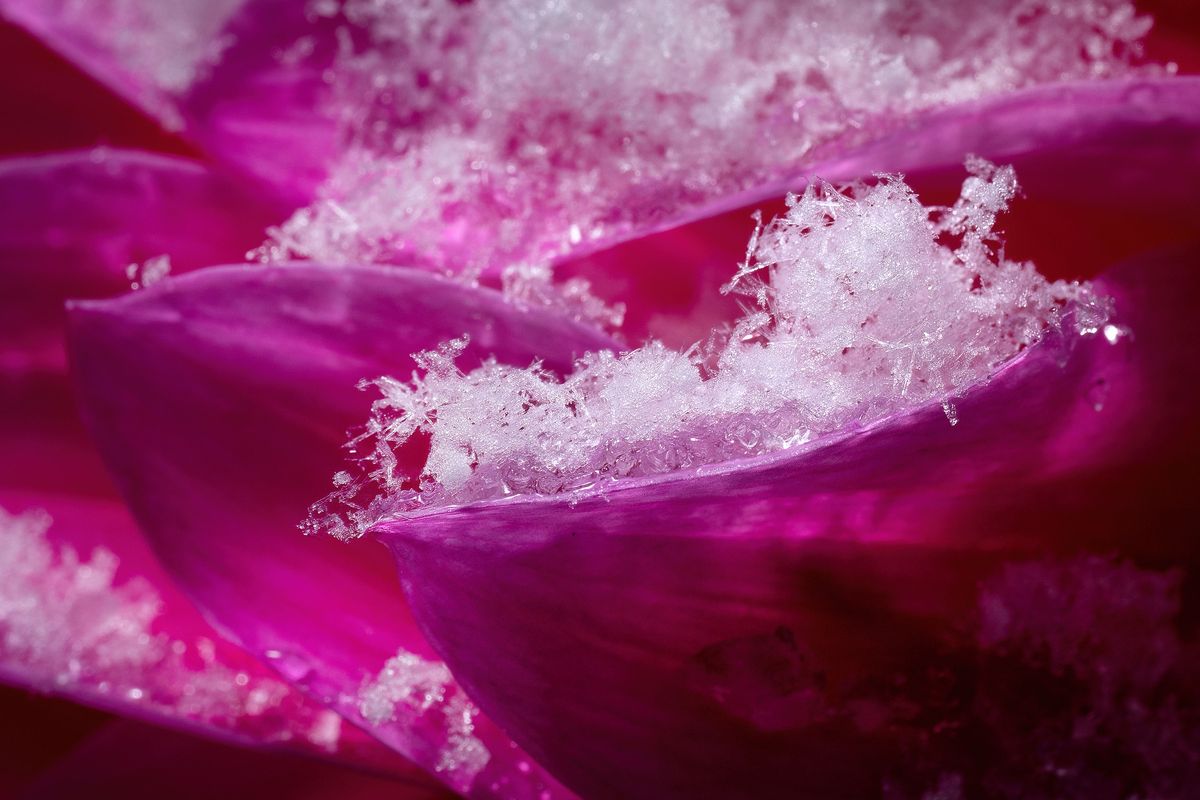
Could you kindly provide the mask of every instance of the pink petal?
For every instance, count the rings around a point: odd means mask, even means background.
[[[318,102],[325,86],[322,71],[330,65],[336,42],[332,21],[310,18],[305,4],[272,0],[210,0],[182,3],[45,0],[6,0],[0,6],[0,14],[29,31],[120,96],[220,159],[264,180],[269,187],[293,202],[306,202],[325,173],[333,151],[336,122],[318,112]]]
[[[67,298],[105,297],[127,291],[138,276],[130,277],[129,268],[167,254],[176,274],[212,263],[238,259],[260,239],[262,228],[273,219],[273,208],[247,197],[229,181],[198,162],[140,152],[100,149],[0,161],[0,259],[0,371],[63,370],[65,365],[61,342],[65,319],[63,304]]]
[[[373,542],[344,543],[301,535],[296,527],[344,459],[345,431],[366,418],[370,397],[354,387],[363,376],[405,373],[412,368],[411,354],[467,332],[472,339],[466,362],[491,354],[504,361],[526,364],[541,356],[550,368],[566,369],[574,355],[610,345],[606,338],[563,319],[517,311],[496,295],[409,270],[294,265],[280,268],[225,267],[208,269],[114,301],[76,305],[72,310],[71,349],[83,407],[109,466],[170,574],[235,641],[272,663],[286,678],[356,722],[366,719],[358,693],[395,656],[416,666],[396,678],[436,683],[447,703],[423,709],[416,698],[397,697],[375,734],[461,791],[484,795],[506,781],[526,781],[535,796],[540,783],[553,784],[528,764],[519,772],[520,753],[486,719],[476,719],[474,732],[454,728],[446,711],[465,701],[437,663],[412,622],[387,554]],[[477,744],[491,752],[486,768],[456,749]],[[514,784],[503,791],[518,797],[522,789]],[[388,686],[375,699],[387,704]]]
[[[296,800],[384,800],[448,800],[453,796],[441,788],[428,785],[406,784],[291,755],[248,751],[171,732],[166,732],[128,721],[116,721],[97,732],[37,780],[20,796],[26,800],[47,800],[70,797],[164,797],[201,800],[257,800],[264,797],[284,797]]]
[[[269,251],[328,260],[420,261],[451,270],[474,266],[496,271],[512,262],[591,251],[795,188],[797,174],[902,127],[916,111],[948,107],[960,97],[1003,97],[1012,89],[1068,79],[1135,74],[1121,54],[1136,53],[1148,23],[1121,4],[1054,5],[1025,15],[994,3],[961,4],[934,14],[924,7],[871,8],[861,18],[818,4],[762,8],[708,6],[695,15],[696,36],[679,38],[675,19],[690,8],[657,4],[652,14],[625,17],[601,6],[476,7],[455,2],[429,8],[371,3],[299,3],[282,0],[212,0],[205,2],[7,0],[5,13],[213,154],[263,179],[291,201],[321,200],[275,238]],[[828,45],[829,52],[801,67],[797,62]],[[564,40],[589,57],[575,59]]]
[[[1143,190],[1146,175],[1169,175],[1173,166],[1190,173],[1200,167],[1200,75],[1179,77],[1063,84],[1038,87],[996,98],[963,104],[919,117],[890,134],[851,151],[826,158],[810,169],[830,180],[853,179],[876,170],[911,172],[954,168],[962,153],[970,152],[998,162],[1016,164],[1030,194],[1057,199],[1076,197],[1082,192],[1099,191],[1114,198]],[[1184,181],[1162,180],[1155,193],[1166,204],[1183,200],[1197,203],[1196,189]]]
[[[180,272],[242,252],[269,212],[206,167],[191,161],[136,152],[96,150],[0,162],[0,202],[7,211],[0,225],[0,294],[7,302],[1,317],[5,335],[0,361],[0,538],[13,559],[4,564],[5,602],[0,616],[0,671],[7,682],[214,737],[258,745],[283,747],[370,764],[372,768],[405,774],[414,769],[358,731],[343,727],[335,714],[293,690],[257,660],[222,639],[178,591],[153,557],[113,487],[79,420],[65,369],[63,302],[68,297],[100,297],[129,290],[128,266],[170,251]],[[101,623],[121,629],[111,636],[94,636]]]
[[[367,766],[376,771],[413,777],[416,769],[292,688],[256,659],[222,638],[176,588],[155,558],[116,493],[76,414],[74,399],[63,375],[0,381],[0,549],[6,554],[0,561],[0,681],[59,696],[124,715],[226,741],[296,751]]]
[[[1002,221],[1013,256],[1034,258],[1043,274],[1081,278],[1153,246],[1189,236],[1200,201],[1200,77],[1073,84],[1042,87],[915,117],[891,134],[846,153],[788,173],[782,180],[699,212],[710,216],[688,215],[682,226],[624,241],[611,248],[571,258],[559,267],[562,275],[587,277],[599,297],[628,307],[623,332],[632,343],[653,336],[683,348],[706,335],[715,321],[738,315],[733,300],[716,292],[742,257],[753,227],[752,212],[762,208],[767,219],[782,209],[778,199],[784,192],[802,189],[811,174],[835,181],[856,179],[878,171],[903,172],[928,202],[952,201],[962,180],[962,157],[969,152],[1015,167],[1027,194]],[[1149,199],[1144,188],[1146,175],[1160,176]]]
[[[158,4],[102,1],[79,3],[62,0],[5,0],[0,11],[6,18],[30,31],[119,95],[159,119],[167,128],[180,129],[183,123],[176,106],[175,95],[188,87],[220,53],[220,35],[227,19],[243,0],[218,0],[214,2]]]
[[[311,15],[308,4],[277,0],[243,0],[240,12],[231,19],[224,33],[233,43],[216,66],[181,99],[181,107],[189,123],[188,136],[212,155],[255,177],[293,205],[310,201],[341,147],[337,120],[322,112],[327,90],[327,74],[339,43],[334,20]]]
[[[604,797],[817,797],[918,796],[957,784],[985,796],[1110,796],[1103,781],[1164,796],[1191,796],[1200,785],[1194,747],[1200,742],[1195,664],[1194,604],[1179,605],[1179,584],[1196,568],[1194,454],[1200,438],[1193,406],[1200,377],[1187,333],[1200,282],[1193,250],[1133,264],[1108,280],[1122,321],[1135,332],[1112,346],[1099,335],[1070,350],[1046,342],[958,401],[959,425],[949,426],[940,407],[926,408],[800,451],[657,478],[620,481],[586,496],[510,498],[383,522],[375,530],[393,548],[415,616],[469,694],[530,753],[580,795]]]

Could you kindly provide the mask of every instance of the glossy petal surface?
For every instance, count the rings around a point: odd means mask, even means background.
[[[457,696],[413,624],[386,552],[370,541],[346,543],[300,535],[297,526],[343,460],[345,431],[364,419],[371,398],[354,387],[365,376],[406,371],[411,355],[468,331],[472,338],[465,364],[488,355],[520,364],[541,356],[550,368],[566,369],[574,355],[609,345],[606,338],[565,320],[515,310],[496,296],[410,270],[298,266],[273,268],[229,267],[209,269],[112,302],[77,305],[72,314],[72,354],[86,416],[126,498],[173,578],[236,640],[277,667],[285,677],[354,720],[375,717],[377,735],[463,792],[486,793],[510,780],[525,780],[535,796],[543,777],[514,768],[520,754],[482,717],[462,731],[438,703],[424,704],[401,685],[407,675],[453,702]],[[394,672],[369,714],[358,695],[396,654],[418,672]],[[470,761],[455,747],[484,746],[492,757]],[[520,796],[520,785],[504,790]]]
[[[63,304],[66,299],[110,296],[126,291],[140,278],[128,269],[167,254],[172,272],[178,273],[241,257],[273,217],[272,207],[245,195],[234,183],[195,161],[134,151],[97,149],[0,161],[0,264],[0,368],[9,371],[41,370],[62,371],[65,365],[61,342],[65,319]]]
[[[5,554],[0,570],[0,678],[7,684],[60,696],[124,715],[214,738],[257,747],[282,748],[355,763],[377,771],[412,777],[416,769],[293,688],[253,657],[222,638],[179,591],[157,561],[122,502],[80,422],[67,380],[62,375],[7,376],[0,383],[0,547]]]
[[[633,343],[654,335],[681,349],[704,337],[716,321],[734,319],[738,313],[733,298],[716,294],[743,256],[754,225],[751,214],[760,208],[767,219],[783,210],[778,196],[801,189],[813,174],[831,181],[853,180],[875,172],[903,172],[926,202],[951,202],[962,178],[962,157],[969,152],[1015,168],[1026,195],[1001,222],[1013,257],[1034,259],[1040,271],[1053,277],[1091,277],[1104,268],[1156,245],[1187,240],[1200,203],[1200,77],[1171,79],[1103,82],[1036,88],[917,117],[885,137],[832,157],[825,157],[756,192],[711,208],[707,217],[688,216],[684,225],[625,241],[607,249],[566,259],[559,274],[586,277],[601,298],[627,304],[624,333]],[[1147,176],[1158,176],[1149,195],[1144,185]]]
[[[1132,264],[1105,282],[1116,298],[1120,321],[1136,332],[1112,346],[1099,335],[1069,351],[1044,343],[957,402],[959,425],[952,427],[936,406],[798,452],[653,480],[618,482],[589,494],[492,502],[381,523],[375,529],[395,552],[416,617],[472,696],[539,760],[584,796],[675,797],[860,797],[892,787],[906,798],[957,780],[973,791],[1109,796],[1107,786],[1156,784],[1168,793],[1196,789],[1197,766],[1189,751],[1198,729],[1184,698],[1195,698],[1190,603],[1179,604],[1180,580],[1191,586],[1198,553],[1187,520],[1196,518],[1189,456],[1200,438],[1191,405],[1200,377],[1188,343],[1188,307],[1199,288],[1194,250]],[[1112,702],[1110,690],[1144,704],[1144,714]],[[1154,700],[1156,691],[1175,691],[1181,709]],[[1042,771],[1045,758],[1064,766],[1060,781]],[[1070,729],[1102,731],[1075,741]]]

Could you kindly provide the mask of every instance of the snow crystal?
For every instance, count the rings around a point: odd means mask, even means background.
[[[500,276],[504,297],[518,307],[531,308],[552,308],[573,318],[590,322],[605,328],[618,329],[624,320],[625,308],[623,303],[607,304],[591,292],[590,282],[586,278],[574,277],[560,283],[553,282],[553,267],[549,264],[521,264],[506,267]]]
[[[309,13],[341,25],[340,54],[329,74],[327,110],[341,126],[345,148],[318,200],[272,232],[260,255],[265,261],[309,257],[335,264],[371,260],[423,262],[436,268],[471,273],[521,262],[539,263],[616,240],[633,225],[666,224],[687,210],[780,177],[779,170],[795,169],[820,146],[891,125],[901,115],[1042,82],[1117,75],[1132,69],[1151,23],[1124,0],[935,2],[931,0],[884,0],[880,2],[675,0],[623,5],[602,0],[500,0],[488,4],[443,0],[313,0]]]
[[[134,291],[154,285],[169,275],[171,270],[171,261],[168,255],[163,254],[151,258],[140,264],[135,263],[126,266],[126,276],[130,283],[130,288]]]
[[[47,513],[32,510],[15,516],[0,508],[0,670],[13,679],[48,692],[61,693],[104,705],[110,702],[136,703],[147,712],[222,728],[261,741],[284,741],[302,736],[318,749],[335,752],[341,723],[326,710],[308,706],[287,684],[268,675],[238,670],[216,661],[214,642],[203,637],[188,641],[173,639],[154,629],[164,603],[153,587],[141,578],[117,581],[118,557],[106,548],[96,548],[86,559],[70,547],[53,543],[47,536],[52,521]]]
[[[578,361],[574,373],[561,380],[537,364],[524,369],[489,361],[465,375],[453,363],[465,339],[418,356],[419,373],[409,383],[386,377],[375,382],[381,393],[366,432],[352,445],[375,444],[365,477],[341,477],[338,491],[314,508],[308,527],[350,537],[384,513],[424,504],[458,503],[518,493],[559,493],[585,487],[601,479],[661,473],[786,449],[929,402],[942,402],[951,425],[958,421],[949,397],[979,383],[1052,330],[1071,328],[1081,334],[1098,330],[1108,319],[1109,303],[1084,284],[1046,281],[1030,264],[1006,259],[993,226],[1018,189],[1013,169],[970,158],[961,196],[953,206],[926,208],[897,175],[841,189],[814,180],[802,194],[787,197],[787,214],[755,228],[745,261],[726,288],[750,298],[744,318],[684,354],[654,342],[628,353],[595,352]],[[394,449],[420,431],[430,436],[430,448],[419,491],[396,468]],[[372,487],[381,495],[364,508],[355,501]]]
[[[485,745],[474,735],[477,710],[454,681],[447,667],[442,663],[428,660],[401,649],[397,655],[390,659],[376,677],[365,683],[358,695],[359,711],[370,724],[378,726],[399,722],[414,730],[432,726],[429,740],[443,742],[434,769],[444,775],[454,788],[466,793],[474,779],[490,760],[490,754]]]

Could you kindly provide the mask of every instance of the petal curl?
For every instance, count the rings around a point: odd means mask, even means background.
[[[852,179],[874,171],[913,172],[952,168],[963,153],[972,152],[994,161],[1016,164],[1029,191],[1050,199],[1071,198],[1096,190],[1117,198],[1142,191],[1146,175],[1170,175],[1172,166],[1191,174],[1200,164],[1200,75],[1179,77],[1074,83],[1037,87],[1000,97],[967,103],[918,117],[888,135],[847,152],[819,160],[812,170],[831,180]],[[1165,179],[1155,187],[1155,196],[1164,203],[1197,201],[1196,190],[1185,181]]]
[[[65,366],[62,344],[65,299],[109,296],[130,290],[130,267],[168,254],[171,268],[176,273],[238,258],[259,239],[262,229],[279,211],[244,194],[236,185],[206,166],[190,160],[134,151],[98,149],[0,161],[0,293],[0,368],[7,372],[62,371]]]
[[[71,314],[71,354],[84,412],[125,497],[172,577],[234,639],[275,666],[288,679],[358,723],[374,718],[376,735],[465,793],[486,794],[499,786],[516,797],[554,784],[534,767],[516,768],[523,757],[487,719],[471,719],[464,701],[414,627],[386,552],[370,541],[341,544],[326,538],[301,536],[296,527],[343,459],[345,432],[365,417],[370,398],[354,386],[363,376],[403,373],[413,365],[409,355],[469,332],[468,363],[489,355],[517,364],[541,357],[551,369],[566,369],[575,355],[611,345],[606,337],[563,319],[515,310],[494,293],[475,290],[413,270],[293,265],[273,268],[227,267],[207,269],[114,301],[74,305]],[[376,688],[368,711],[359,695],[368,683]],[[477,744],[487,749],[489,760],[470,750]]]
[[[3,0],[0,15],[27,30],[117,94],[218,159],[264,181],[264,185],[289,202],[306,202],[326,172],[336,136],[336,122],[316,111],[325,86],[323,72],[331,63],[337,43],[333,24],[321,17],[311,18],[306,4],[284,0],[226,0],[174,3],[104,1],[84,4],[67,0]]]
[[[337,716],[285,684],[274,672],[218,634],[164,572],[117,494],[82,426],[65,376],[42,376],[0,380],[0,549],[5,554],[0,567],[0,680],[8,684],[58,696],[134,718],[216,739],[261,748],[283,749],[353,763],[378,772],[414,778],[422,773],[358,730],[341,724]]]
[[[928,408],[792,453],[655,479],[620,481],[587,494],[484,503],[379,523],[375,530],[396,554],[411,607],[430,640],[472,697],[542,763],[583,796],[662,797],[862,797],[893,787],[900,797],[918,796],[950,780],[981,791],[991,781],[1040,780],[1046,759],[1068,759],[1056,794],[1097,779],[1180,778],[1186,796],[1200,778],[1188,750],[1200,737],[1193,655],[1172,660],[1180,711],[1154,706],[1146,686],[1160,680],[1155,652],[1195,651],[1195,641],[1177,642],[1194,622],[1195,604],[1178,605],[1178,581],[1192,585],[1200,553],[1188,526],[1198,513],[1190,463],[1200,436],[1192,406],[1200,372],[1187,338],[1189,308],[1200,287],[1195,249],[1133,264],[1105,281],[1131,334],[1113,347],[1098,335],[1069,351],[1045,342],[957,402],[959,423],[950,427],[940,408]],[[1113,710],[1114,753],[1045,750],[1071,738],[1071,715],[1060,707],[1083,676],[1137,690],[1132,702],[1149,702],[1145,716]],[[1028,661],[1001,649],[995,630],[1035,632],[1046,618]],[[1063,660],[1061,676],[1047,675],[1043,647]],[[1084,707],[1078,723],[1108,733]],[[1140,742],[1177,742],[1169,756]],[[1084,694],[1098,710],[1106,701]]]
[[[222,48],[221,29],[244,0],[160,4],[110,1],[81,3],[64,0],[5,0],[0,6],[0,15],[30,31],[120,96],[154,116],[168,128],[177,130],[183,126],[173,95],[187,88],[208,63],[218,58]]]
[[[1011,255],[1035,258],[1040,271],[1052,277],[1089,277],[1127,257],[1189,237],[1200,203],[1200,77],[1095,82],[1041,87],[918,116],[889,133],[874,130],[854,148],[847,142],[776,181],[748,194],[679,218],[679,226],[622,242],[596,253],[575,254],[560,266],[561,274],[587,278],[600,298],[627,305],[623,332],[632,343],[654,335],[682,348],[705,335],[717,319],[732,320],[738,311],[730,299],[711,300],[742,256],[754,227],[751,212],[762,208],[767,218],[782,210],[778,198],[788,191],[800,191],[813,174],[831,181],[855,180],[877,172],[902,172],[927,202],[952,201],[962,180],[962,158],[967,152],[1014,166],[1027,195],[1003,220]],[[1145,176],[1156,176],[1151,192],[1145,189]]]

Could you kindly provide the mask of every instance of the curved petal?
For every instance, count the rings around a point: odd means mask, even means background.
[[[199,800],[257,800],[263,797],[284,797],[296,800],[449,800],[453,797],[443,788],[430,785],[406,784],[287,754],[253,752],[121,720],[107,724],[47,771],[20,795],[25,800],[46,800],[69,797],[164,797]]]
[[[223,45],[219,37],[224,25],[244,0],[207,0],[168,4],[110,1],[80,3],[69,0],[5,0],[0,6],[1,15],[30,31],[122,97],[151,114],[171,130],[184,126],[173,97],[188,87],[212,60],[218,58]]]
[[[8,373],[65,369],[62,335],[65,324],[64,301],[69,298],[104,297],[127,291],[143,278],[129,268],[168,255],[172,271],[181,272],[240,257],[260,239],[262,229],[279,212],[245,195],[230,182],[202,164],[185,159],[132,151],[97,149],[0,161],[0,293],[0,370]]]
[[[291,687],[253,657],[223,639],[176,588],[150,551],[131,516],[120,501],[79,420],[67,380],[58,374],[0,380],[0,599],[0,679],[5,683],[55,695],[124,715],[226,741],[303,752],[414,779],[421,772]]]
[[[1200,435],[1192,405],[1200,374],[1188,337],[1190,308],[1200,288],[1193,250],[1133,264],[1108,282],[1122,322],[1135,332],[1113,346],[1098,335],[1071,350],[1046,342],[958,401],[959,424],[949,426],[940,408],[924,409],[796,452],[654,479],[620,481],[586,495],[489,502],[380,523],[375,530],[395,553],[415,617],[471,696],[540,761],[584,797],[807,797],[918,796],[947,782],[987,796],[1110,796],[1107,783],[1185,797],[1200,786],[1194,747],[1200,737],[1200,686],[1196,686],[1194,626],[1195,605],[1188,594],[1200,556],[1190,525],[1198,513],[1192,460]]]
[[[292,203],[308,201],[327,170],[338,130],[334,118],[319,113],[320,99],[326,87],[324,72],[331,64],[338,42],[333,21],[311,13],[307,4],[285,0],[190,0],[163,4],[154,0],[109,0],[81,3],[70,0],[2,0],[0,14],[30,32],[120,96],[219,159],[265,181],[265,186]]]
[[[833,181],[853,180],[879,172],[902,172],[927,202],[953,201],[962,180],[962,159],[968,152],[1014,167],[1027,194],[1003,220],[1009,251],[1014,257],[1035,257],[1040,271],[1052,277],[1091,277],[1106,267],[1155,246],[1176,243],[1190,235],[1200,208],[1200,77],[1050,85],[915,117],[887,136],[807,166],[749,195],[731,198],[680,225],[588,254],[576,255],[560,265],[560,275],[585,277],[602,299],[626,304],[624,333],[632,343],[656,336],[682,348],[703,337],[717,320],[736,318],[737,307],[727,295],[719,301],[716,289],[730,278],[731,265],[740,262],[753,229],[752,211],[761,209],[768,218],[781,210],[780,195],[802,189],[811,174]],[[1145,190],[1145,176],[1156,176],[1152,193]]]
[[[269,211],[204,166],[188,160],[128,151],[94,150],[0,161],[0,203],[6,212],[0,224],[0,321],[5,341],[0,353],[0,545],[6,554],[0,606],[0,671],[5,681],[205,735],[261,746],[283,747],[351,761],[396,774],[412,774],[415,769],[319,705],[290,688],[256,659],[223,640],[176,589],[153,557],[117,494],[80,422],[64,367],[65,298],[116,295],[148,277],[127,267],[169,251],[182,272],[244,251]]]
[[[447,269],[499,269],[511,263],[590,251],[787,191],[821,154],[827,159],[904,127],[914,113],[985,95],[1002,102],[1010,89],[1076,78],[1131,74],[1125,56],[1138,51],[1150,22],[1122,3],[1015,11],[1002,4],[978,2],[942,9],[877,7],[858,15],[816,3],[752,8],[711,4],[696,16],[697,35],[675,39],[686,3],[628,17],[601,4],[478,7],[453,3],[435,7],[357,2],[298,3],[287,0],[191,0],[167,4],[148,0],[5,0],[6,12],[131,98],[178,126],[210,154],[258,176],[292,202],[319,200],[278,232],[267,251],[326,260],[419,261]],[[988,107],[970,102],[971,114]]]
[[[1034,176],[1024,181],[1032,194],[1057,199],[1100,190],[1115,198],[1143,190],[1146,175],[1169,175],[1173,165],[1192,172],[1200,163],[1200,76],[1077,83],[1038,87],[1001,97],[968,103],[918,117],[887,136],[817,162],[812,171],[832,180],[856,178],[874,171],[921,171],[955,168],[963,153],[975,153],[991,160],[1029,166],[1019,173]],[[1197,202],[1196,188],[1183,181],[1163,180],[1154,193],[1164,202]]]
[[[339,543],[325,537],[302,537],[296,527],[344,459],[345,431],[366,417],[370,397],[354,389],[360,378],[411,370],[411,354],[469,332],[472,342],[464,357],[467,365],[489,354],[515,364],[541,357],[551,369],[566,369],[576,354],[609,346],[608,339],[566,320],[515,310],[498,296],[410,270],[295,265],[275,268],[224,267],[204,270],[114,301],[75,305],[71,313],[71,353],[83,407],[106,461],[172,577],[237,641],[272,663],[284,676],[356,722],[376,722],[375,734],[458,789],[480,796],[499,786],[513,797],[554,785],[521,758],[498,730],[470,708],[414,627],[386,553],[372,542]]]
[[[8,22],[0,10],[0,103],[6,108],[21,108],[21,114],[10,114],[0,133],[0,154],[51,152],[104,145],[182,154],[193,152],[184,141],[166,131],[154,121],[105,88],[28,31]]]

